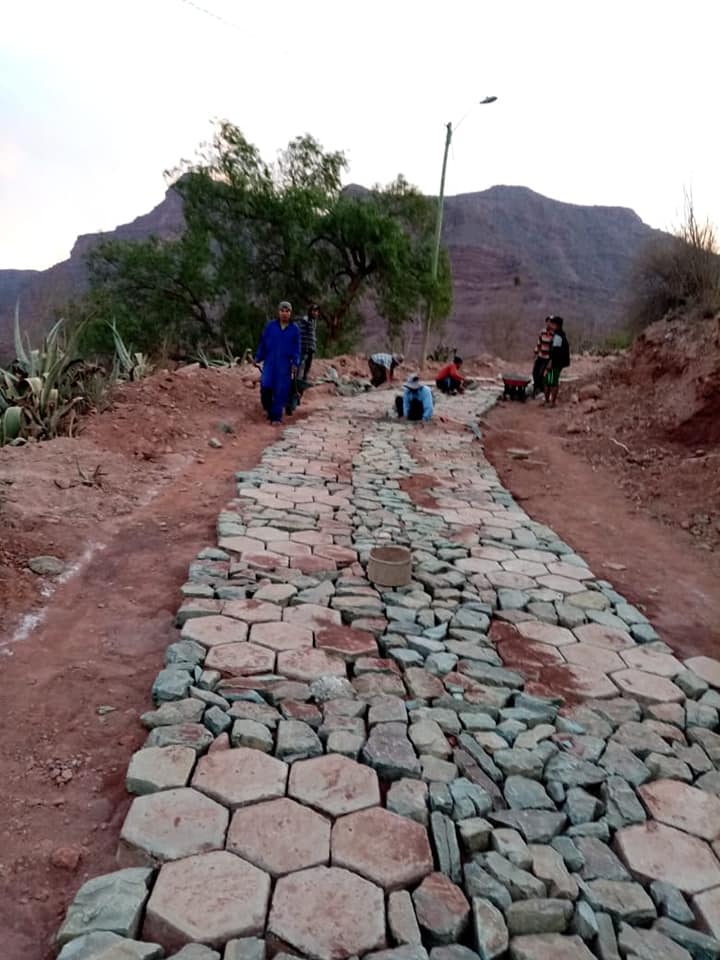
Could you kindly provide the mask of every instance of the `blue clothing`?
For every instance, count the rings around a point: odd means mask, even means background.
[[[405,418],[409,418],[411,400],[415,399],[419,400],[422,405],[422,420],[427,421],[432,417],[433,411],[433,402],[432,393],[429,387],[423,385],[417,389],[412,389],[405,387],[403,395],[403,414]]]
[[[297,326],[291,322],[283,329],[278,319],[268,321],[263,331],[254,361],[263,363],[261,379],[261,394],[264,390],[270,420],[281,421],[284,409],[290,396],[292,379],[292,367],[298,367],[300,360],[300,334]]]

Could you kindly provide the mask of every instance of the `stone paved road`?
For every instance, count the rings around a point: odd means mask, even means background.
[[[176,957],[188,960],[260,960],[283,952],[321,960],[377,955],[392,960],[619,958],[711,960],[720,956],[720,662],[705,657],[679,661],[643,616],[548,529],[532,521],[501,487],[474,431],[436,421],[425,427],[399,423],[384,414],[387,393],[340,402],[333,422],[316,417],[284,432],[257,469],[237,475],[237,496],[218,516],[218,542],[192,561],[177,618],[178,636],[151,687],[155,708],[143,716],[149,739],[128,765],[127,789],[135,795],[118,841],[118,870],[81,887],[57,936],[62,960]],[[376,587],[365,575],[369,551],[380,543],[412,548],[413,582],[395,590]],[[454,416],[469,421],[493,404],[494,394],[477,393],[445,403]],[[433,478],[422,498],[411,499],[415,474]]]

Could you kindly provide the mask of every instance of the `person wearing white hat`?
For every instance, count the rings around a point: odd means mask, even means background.
[[[398,416],[413,421],[429,421],[433,414],[433,400],[432,393],[429,387],[421,383],[419,375],[414,374],[407,379],[404,385],[403,395],[395,398],[395,405]]]

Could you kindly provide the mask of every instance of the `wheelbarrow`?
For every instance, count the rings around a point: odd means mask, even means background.
[[[514,373],[502,374],[502,377],[504,386],[503,399],[516,400],[525,402],[527,395],[527,387],[531,381],[531,377]]]

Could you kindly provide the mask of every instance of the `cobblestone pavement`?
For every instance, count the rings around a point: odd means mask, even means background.
[[[254,470],[237,474],[237,496],[218,517],[218,542],[192,561],[177,618],[178,636],[151,688],[155,708],[142,717],[150,735],[128,765],[127,788],[135,796],[118,840],[118,872],[92,879],[80,889],[57,936],[62,960],[147,960],[164,955],[193,960],[259,960],[284,952],[320,960],[383,956],[389,960],[588,959],[711,960],[720,956],[720,662],[706,657],[678,660],[645,618],[548,528],[532,521],[500,485],[475,431],[403,424],[385,415],[387,393],[338,402],[333,421],[319,415],[287,430]],[[378,588],[365,575],[370,548],[385,543],[411,546],[414,576],[408,587]],[[491,392],[451,400],[454,417],[475,418],[495,401]],[[408,479],[419,473],[434,479],[415,503]]]

